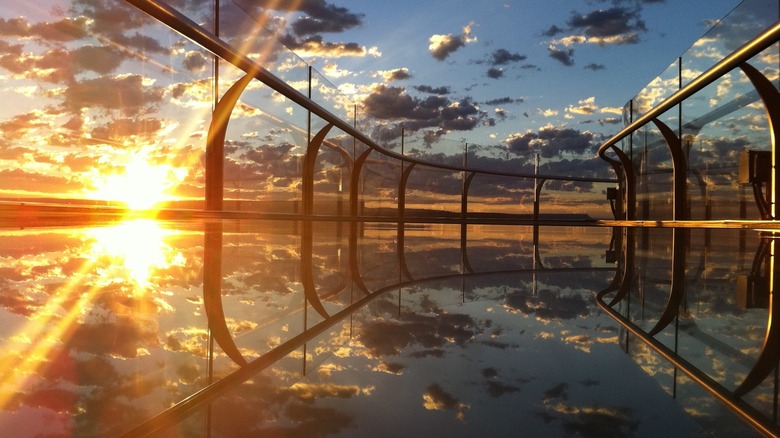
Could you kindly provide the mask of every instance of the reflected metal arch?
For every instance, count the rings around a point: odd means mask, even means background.
[[[215,382],[205,387],[146,421],[124,433],[122,437],[143,437],[159,433],[168,427],[178,423],[200,410],[215,398],[245,382],[263,370],[289,355],[297,349],[365,306],[378,297],[388,292],[407,287],[433,282],[460,278],[481,277],[514,273],[534,272],[532,269],[516,269],[474,273],[453,273],[433,276],[422,279],[401,281],[397,283],[379,288],[331,315],[288,340]],[[614,270],[614,268],[562,268],[548,270],[552,272],[573,272]]]
[[[741,397],[751,391],[767,378],[779,365],[780,357],[780,324],[777,320],[780,316],[780,301],[776,295],[780,290],[780,277],[777,271],[779,267],[776,262],[777,252],[777,241],[773,238],[762,238],[762,245],[757,253],[757,259],[754,263],[754,267],[762,263],[762,259],[767,266],[769,277],[769,303],[767,327],[759,356],[753,367],[738,388],[734,389],[734,396]]]
[[[774,235],[762,237],[753,262],[751,273],[755,275],[762,265],[766,266],[769,277],[769,303],[766,331],[759,354],[746,376],[735,390],[730,390],[686,360],[654,337],[676,318],[685,292],[685,287],[681,284],[685,279],[685,260],[687,255],[678,248],[687,236],[673,235],[673,272],[669,299],[659,320],[652,329],[646,330],[638,326],[615,309],[615,305],[627,298],[634,264],[634,245],[631,243],[623,247],[626,252],[621,258],[623,274],[618,288],[614,282],[595,296],[598,306],[629,332],[641,340],[681,371],[731,409],[750,425],[767,436],[780,436],[780,429],[777,423],[746,403],[742,398],[762,383],[777,369],[780,358],[780,323],[777,322],[780,317],[780,300],[776,299],[775,292],[780,290],[780,265],[775,263],[776,246],[777,242]],[[742,353],[737,350],[727,348],[724,344],[720,343],[712,347],[727,354]],[[716,339],[699,333],[692,337],[699,339],[709,339],[720,342]],[[607,303],[606,296],[616,291],[615,296]],[[629,229],[627,240],[632,240],[633,230]],[[739,360],[748,366],[746,356]],[[688,230],[675,228],[675,232]],[[687,333],[691,327],[685,329]]]
[[[679,314],[679,310],[686,292],[685,287],[685,276],[687,253],[686,248],[689,229],[679,228],[672,229],[672,277],[668,299],[663,312],[655,326],[648,332],[649,336],[653,336],[657,334],[667,327]]]
[[[230,359],[240,366],[244,366],[248,363],[239,350],[228,327],[222,304],[222,290],[221,286],[222,278],[222,241],[223,231],[221,222],[207,222],[204,234],[204,262],[203,277],[204,307],[210,332],[216,342]]]
[[[678,369],[716,398],[727,406],[752,427],[767,436],[780,436],[777,425],[767,418],[728,389],[684,359],[668,347],[648,334],[641,328],[622,315],[604,301],[605,297],[609,290],[597,293],[596,300],[599,307],[633,335],[641,340]]]

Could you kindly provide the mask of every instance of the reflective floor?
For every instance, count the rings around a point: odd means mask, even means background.
[[[16,436],[376,436],[760,436],[750,422],[757,422],[776,432],[777,376],[770,331],[773,240],[754,230],[641,230],[559,227],[423,225],[242,220],[171,222],[136,220],[98,225],[0,230],[0,429]],[[707,378],[702,381],[686,376],[688,364]],[[717,400],[722,389],[734,404]]]

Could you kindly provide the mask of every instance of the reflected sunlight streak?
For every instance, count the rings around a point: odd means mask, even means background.
[[[122,259],[122,266],[126,271],[126,277],[134,281],[138,286],[143,287],[148,285],[152,268],[163,268],[169,265],[166,255],[171,250],[164,242],[164,237],[175,233],[175,231],[162,229],[154,220],[139,219],[124,222],[117,226],[106,228],[98,228],[90,230],[89,235],[95,239],[92,256],[93,260],[106,256]]]

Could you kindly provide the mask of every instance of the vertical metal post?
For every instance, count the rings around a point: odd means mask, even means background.
[[[469,187],[466,180],[467,180],[467,143],[464,143],[463,169],[462,176],[462,181],[461,216],[461,220],[465,221],[467,216],[468,210],[468,191]]]
[[[224,149],[222,144],[210,145],[207,144],[204,167],[205,177],[205,209],[218,211],[223,209]],[[213,105],[213,110],[216,111],[219,100],[219,57],[214,54]],[[215,0],[214,7],[214,31],[216,36],[219,37],[219,1]]]

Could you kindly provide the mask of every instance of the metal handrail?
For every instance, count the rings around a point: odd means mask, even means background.
[[[681,102],[721,77],[741,64],[770,46],[780,39],[780,20],[727,56],[655,107],[631,123],[600,146],[598,150],[598,156],[603,159],[607,150],[618,142]]]
[[[157,0],[124,0],[130,4],[173,29],[215,55],[235,66],[316,115],[372,149],[387,156],[403,161],[451,171],[474,171],[479,173],[498,176],[569,181],[616,183],[617,179],[609,178],[567,177],[551,175],[517,173],[483,169],[478,170],[470,168],[426,161],[389,151],[352,126],[282,80],[258,64],[200,25],[166,4]]]

